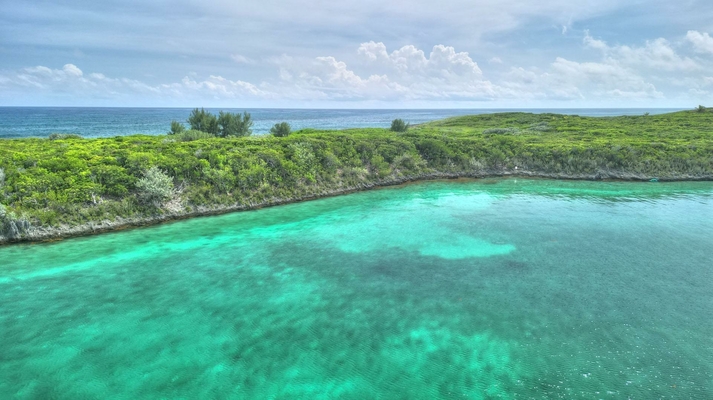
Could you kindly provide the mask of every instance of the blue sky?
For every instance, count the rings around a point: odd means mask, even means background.
[[[543,2],[508,0],[433,1],[429,0],[390,2],[371,0],[262,1],[192,0],[163,1],[94,0],[0,1],[0,105],[107,106],[410,108],[587,107],[688,107],[713,103],[713,2],[694,0],[671,1],[553,0]]]

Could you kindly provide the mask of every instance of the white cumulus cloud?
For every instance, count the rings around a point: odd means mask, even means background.
[[[233,69],[218,74],[202,75],[192,72],[173,81],[148,83],[142,80],[108,76],[99,71],[85,72],[72,63],[58,68],[38,66],[11,71],[0,71],[0,100],[37,97],[67,99],[79,98],[129,104],[136,99],[146,99],[145,103],[190,106],[197,104],[288,104],[292,106],[306,106],[312,102],[332,105],[345,102],[380,102],[398,104],[427,104],[431,102],[491,102],[529,107],[554,102],[602,104],[620,99],[650,101],[662,99],[680,99],[695,93],[697,97],[708,96],[713,82],[710,60],[705,57],[687,56],[681,42],[659,38],[636,45],[612,45],[585,32],[579,58],[568,55],[554,56],[549,62],[538,65],[509,65],[491,54],[485,59],[490,66],[483,72],[477,61],[478,57],[444,44],[436,44],[426,51],[412,44],[390,50],[383,42],[371,41],[355,46],[350,56],[323,55],[310,57],[284,54],[258,61],[232,53]],[[234,76],[248,68],[245,64],[266,70],[259,79]],[[686,38],[702,49],[710,37],[705,34],[689,32]]]
[[[587,32],[583,41],[586,46],[602,51],[605,56],[616,62],[623,64],[637,67],[642,69],[651,68],[659,69],[667,71],[673,71],[680,70],[689,71],[701,69],[701,66],[691,58],[679,55],[668,40],[661,38],[646,42],[644,46],[639,47],[622,45],[610,46],[605,42],[594,38],[590,36],[589,32]]]
[[[713,38],[707,32],[703,33],[696,31],[692,30],[687,32],[686,38],[693,46],[696,51],[700,53],[706,53],[713,54]]]

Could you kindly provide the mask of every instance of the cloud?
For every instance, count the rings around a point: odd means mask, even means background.
[[[233,54],[230,56],[233,61],[239,64],[255,64],[256,62],[255,60],[239,54]]]
[[[433,43],[449,42],[459,48],[478,41],[481,37],[522,28],[545,21],[556,26],[569,26],[573,22],[605,15],[623,7],[619,0],[552,0],[545,2],[534,2],[527,0],[455,0],[444,2],[425,0],[412,0],[407,3],[376,0],[346,0],[330,2],[324,1],[307,4],[300,0],[266,0],[258,2],[237,2],[230,0],[185,0],[150,2],[135,0],[108,0],[93,2],[83,0],[17,2],[0,13],[0,36],[6,44],[19,47],[51,45],[56,48],[99,50],[116,61],[118,51],[156,55],[215,55],[225,51],[256,59],[268,49],[277,53],[292,51],[313,55],[317,52],[334,55],[354,40],[369,38],[412,38],[417,31]],[[412,43],[424,47],[424,43]]]
[[[587,62],[617,67],[656,86],[657,93],[683,93],[671,80],[685,78],[697,83],[713,61],[710,31],[713,2],[702,0],[675,2],[660,0],[553,0],[539,3],[528,0],[470,0],[387,2],[380,0],[353,0],[306,2],[298,0],[263,0],[259,2],[237,2],[230,0],[184,0],[148,2],[138,0],[64,1],[34,0],[15,2],[0,13],[0,84],[26,99],[26,104],[41,103],[48,93],[64,93],[69,100],[71,93],[86,103],[97,97],[124,96],[128,105],[133,92],[159,94],[133,97],[138,101],[170,95],[177,99],[203,96],[210,101],[217,99],[372,99],[472,100],[529,99],[535,96],[571,95],[573,99],[590,98],[606,84],[578,83],[577,90],[561,86],[556,90],[536,83],[553,79],[556,57],[581,64],[580,69],[592,68]],[[571,39],[586,26],[605,26],[606,39],[586,35],[583,46]],[[25,71],[21,68],[38,63],[52,68],[58,82],[42,78],[42,71]],[[519,67],[538,76],[528,84],[509,80]],[[67,62],[104,74],[104,80],[85,71],[81,77],[62,67]],[[182,79],[188,71],[197,71],[199,76],[189,76],[193,89],[184,86]],[[27,92],[20,91],[20,72],[25,75]],[[6,89],[0,96],[6,104],[13,101]],[[293,61],[277,60],[287,53]]]
[[[541,71],[519,67],[511,69],[503,85],[513,90],[519,98],[528,98],[572,101],[578,100],[636,98],[637,99],[658,99],[664,97],[662,92],[658,91],[655,86],[631,70],[616,63],[592,62],[579,62],[557,57],[546,71]]]
[[[199,81],[187,76],[179,82],[167,84],[150,85],[135,79],[108,77],[102,73],[94,73],[86,74],[79,68],[72,64],[65,64],[62,69],[53,69],[43,66],[25,68],[15,73],[0,76],[0,87],[4,88],[9,91],[17,91],[24,92],[31,90],[50,95],[67,95],[91,98],[119,98],[135,95],[150,95],[158,98],[171,96],[192,97],[208,96],[226,98],[253,97],[269,97],[269,94],[261,90],[254,85],[240,80],[232,81],[219,76],[211,76],[204,80]]]
[[[482,72],[475,61],[474,62],[467,52],[456,52],[452,46],[438,45],[434,46],[427,59],[425,52],[412,45],[405,46],[389,54],[384,43],[371,42],[360,44],[358,53],[370,61],[379,62],[405,74],[415,75],[430,74],[466,76],[481,76]]]
[[[409,99],[438,99],[443,100],[452,99],[490,100],[506,94],[503,89],[492,83],[483,77],[483,72],[467,52],[457,52],[454,47],[439,44],[434,46],[428,55],[422,50],[412,45],[407,45],[389,53],[384,43],[371,41],[359,45],[358,54],[372,67],[377,68],[392,81],[398,84],[399,92]]]
[[[653,84],[647,82],[633,71],[613,63],[575,62],[558,57],[552,65],[554,74],[553,81],[557,87],[564,88],[569,87],[590,88],[590,93],[597,95],[605,95],[617,97],[636,98],[659,98],[664,95],[657,90]]]
[[[147,99],[155,104],[234,104],[235,99],[247,104],[268,104],[277,102],[301,106],[314,102],[335,104],[347,102],[431,103],[438,102],[490,102],[528,105],[532,102],[596,102],[600,104],[621,99],[655,100],[669,98],[684,98],[692,93],[701,96],[709,92],[713,77],[706,76],[706,60],[682,55],[675,45],[663,38],[647,41],[642,46],[612,45],[587,33],[583,39],[584,60],[562,55],[554,57],[545,65],[500,66],[485,74],[471,54],[444,44],[436,44],[426,51],[414,45],[407,45],[391,50],[383,42],[369,41],[352,48],[352,58],[347,59],[333,55],[323,55],[311,57],[284,54],[263,59],[262,64],[273,72],[258,79],[236,78],[236,73],[250,68],[236,68],[234,63],[229,73],[200,74],[193,71],[169,82],[151,83],[125,77],[113,77],[103,72],[85,72],[72,63],[56,69],[45,66],[28,67],[14,71],[0,71],[0,98],[12,99],[16,96],[55,97],[93,99]],[[233,61],[243,64],[256,62],[246,56],[232,54]],[[489,63],[506,64],[498,57],[489,57]]]
[[[434,46],[428,55],[422,50],[412,45],[408,45],[389,53],[384,43],[372,41],[360,44],[357,53],[371,70],[377,72],[361,76],[348,67],[346,63],[333,57],[317,57],[313,63],[300,67],[293,62],[281,66],[281,74],[288,71],[290,77],[297,77],[299,86],[308,87],[345,98],[362,98],[366,96],[379,100],[398,99],[418,100],[489,99],[497,97],[498,88],[483,78],[482,72],[475,61],[465,52],[457,52],[452,46],[438,45]]]
[[[696,51],[700,53],[706,53],[713,54],[713,38],[707,33],[702,33],[698,31],[691,30],[687,32],[686,38],[693,46]]]
[[[672,71],[682,70],[687,71],[698,70],[702,68],[697,62],[690,58],[680,56],[673,48],[668,40],[661,38],[646,42],[645,46],[641,47],[632,47],[624,45],[610,46],[606,42],[592,38],[587,30],[583,42],[588,47],[599,50],[614,62],[645,69],[650,68]]]

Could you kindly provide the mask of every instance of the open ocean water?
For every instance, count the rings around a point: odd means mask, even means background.
[[[0,247],[0,399],[8,399],[534,399],[713,399],[713,182],[656,183],[489,179],[483,180],[428,182],[252,211],[189,220],[145,228],[49,243]]]
[[[172,120],[184,122],[192,110],[188,108],[92,108],[48,107],[0,107],[0,138],[46,137],[53,133],[73,133],[88,137],[110,137],[122,135],[139,134],[159,135],[168,132]],[[416,124],[461,115],[514,111],[541,113],[545,112],[591,116],[641,115],[647,112],[653,114],[680,111],[676,109],[487,109],[387,110],[289,109],[206,109],[216,114],[220,111],[240,112],[247,111],[253,116],[254,122],[253,130],[255,134],[265,134],[276,123],[286,121],[296,130],[305,128],[324,129],[337,129],[375,127],[388,128],[393,119],[400,118],[412,124]]]

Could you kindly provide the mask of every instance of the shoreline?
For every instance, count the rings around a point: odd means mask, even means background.
[[[448,173],[438,172],[367,182],[361,185],[335,188],[308,195],[291,198],[276,198],[255,204],[236,204],[228,206],[207,207],[203,206],[194,208],[190,211],[168,212],[160,215],[132,218],[118,218],[113,221],[106,220],[75,225],[44,228],[33,228],[20,238],[10,239],[0,235],[0,246],[25,243],[36,243],[51,242],[78,237],[89,236],[124,230],[151,226],[193,218],[221,215],[234,212],[249,211],[264,208],[332,197],[370,190],[428,181],[463,179],[473,180],[489,178],[508,178],[512,177],[535,178],[557,180],[646,182],[655,179],[660,182],[703,181],[713,181],[713,175],[704,175],[700,176],[688,175],[669,177],[655,177],[623,172],[613,172],[572,175],[521,170],[517,171],[507,170],[501,171]]]

